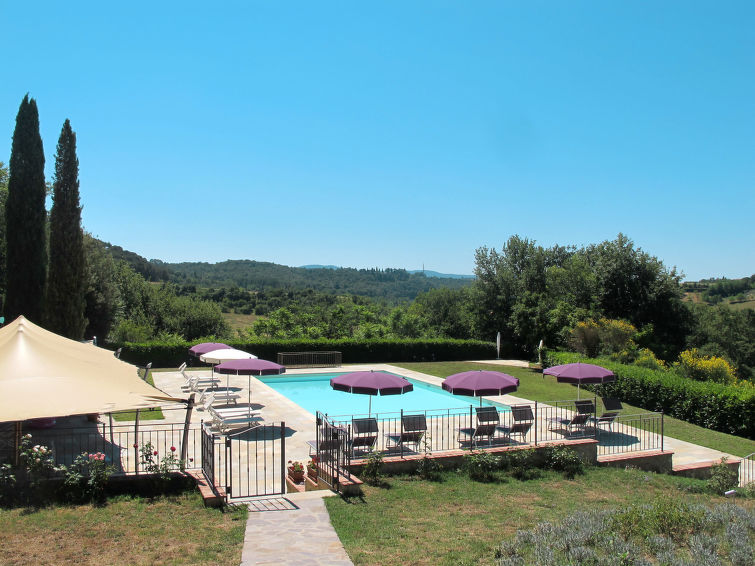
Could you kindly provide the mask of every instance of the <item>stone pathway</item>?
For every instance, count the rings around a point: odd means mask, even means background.
[[[282,496],[255,499],[249,504],[250,514],[247,522],[242,555],[241,566],[261,565],[322,566],[353,566],[330,521],[324,502],[323,497],[337,495],[332,492],[325,490],[300,493],[293,493]]]

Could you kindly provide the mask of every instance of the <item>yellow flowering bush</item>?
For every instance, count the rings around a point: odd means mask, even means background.
[[[682,376],[701,381],[712,381],[725,384],[733,384],[736,380],[735,370],[725,359],[714,356],[707,356],[700,354],[697,348],[681,352],[679,359],[674,366]]]
[[[647,348],[643,348],[637,353],[637,357],[634,362],[635,365],[646,368],[658,370],[667,369],[664,361],[657,358],[653,352]]]

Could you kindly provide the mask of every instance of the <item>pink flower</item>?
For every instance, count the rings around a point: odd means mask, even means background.
[[[173,453],[174,452],[176,451],[176,447],[175,446],[171,446],[170,449]]]
[[[195,460],[193,458],[189,458],[189,461],[192,462]]]
[[[134,448],[138,448],[138,443],[134,443],[133,446]]]
[[[154,451],[153,453],[156,457],[158,455],[158,451]]]

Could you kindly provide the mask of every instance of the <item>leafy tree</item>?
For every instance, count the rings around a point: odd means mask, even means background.
[[[755,309],[735,310],[725,305],[716,306],[698,305],[692,305],[690,309],[695,321],[694,329],[688,336],[688,348],[698,348],[702,355],[723,357],[730,361],[736,368],[739,377],[755,381]]]
[[[47,324],[50,330],[72,339],[79,340],[83,338],[86,325],[85,312],[85,295],[86,291],[85,264],[79,195],[78,162],[76,151],[76,136],[71,128],[70,121],[66,119],[59,138],[55,163],[55,176],[53,186],[53,204],[50,216],[50,247],[49,278],[47,300]]]
[[[107,339],[116,320],[121,302],[120,293],[116,284],[116,276],[117,266],[115,260],[99,245],[99,241],[85,233],[84,238],[84,248],[86,260],[86,266],[87,288],[85,296],[85,316],[88,323],[85,332],[85,336],[96,336],[102,339]]]
[[[16,120],[9,166],[8,195],[6,205],[6,299],[4,307],[5,317],[11,320],[22,314],[33,321],[41,323],[43,319],[47,272],[47,258],[44,162],[43,145],[39,130],[39,121],[36,101],[27,94],[20,105]]]

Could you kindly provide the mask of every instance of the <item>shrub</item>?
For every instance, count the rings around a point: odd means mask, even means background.
[[[170,448],[171,453],[159,459],[159,452],[155,450],[151,442],[148,442],[140,448],[140,462],[143,470],[148,473],[155,474],[159,480],[166,481],[170,478],[171,474],[176,471],[183,471],[185,465],[176,454],[176,448],[172,446]]]
[[[431,437],[429,434],[425,434],[422,441],[423,445],[423,458],[418,463],[417,472],[422,479],[435,481],[440,477],[441,466],[438,460],[431,458],[430,456],[432,452],[431,447]]]
[[[738,472],[727,465],[727,459],[725,456],[719,464],[712,466],[710,478],[707,481],[707,487],[709,491],[715,494],[720,495],[738,486],[739,481]]]
[[[437,339],[350,339],[330,340],[326,339],[288,340],[257,339],[242,341],[225,341],[229,346],[254,353],[260,358],[276,361],[278,352],[331,351],[341,351],[344,363],[362,363],[410,361],[453,361],[473,359],[485,359],[495,357],[495,343],[473,340]],[[187,360],[187,350],[196,342],[168,343],[153,341],[140,343],[127,342],[110,344],[112,348],[122,347],[121,359],[130,363],[142,366],[149,362],[153,362],[153,367],[176,367]],[[192,359],[192,363],[201,363]]]
[[[584,463],[577,453],[573,450],[563,445],[548,447],[546,460],[546,464],[549,468],[563,473],[566,478],[572,479],[577,475],[584,474]]]
[[[500,464],[502,469],[506,470],[516,479],[523,481],[534,479],[540,476],[539,466],[543,465],[542,456],[533,448],[506,452],[501,459]]]
[[[62,465],[61,470],[64,475],[63,485],[69,498],[76,501],[87,500],[100,503],[104,498],[104,489],[115,468],[106,462],[104,454],[100,452],[92,454],[85,452],[77,456],[70,468]]]
[[[499,468],[500,458],[486,451],[481,451],[477,452],[472,452],[465,456],[465,466],[471,479],[483,482],[488,482],[493,480],[495,471]]]
[[[0,505],[7,505],[12,502],[16,493],[16,477],[12,466],[8,463],[0,464]]]
[[[663,370],[667,368],[664,361],[657,358],[651,350],[644,348],[639,351],[634,362],[635,365],[649,369],[658,370]]]
[[[382,483],[383,473],[383,453],[373,449],[367,456],[366,463],[362,469],[362,479],[370,485],[378,485]]]
[[[712,381],[725,384],[733,384],[736,378],[734,369],[725,359],[714,356],[707,356],[700,354],[696,347],[691,350],[686,350],[680,353],[678,362],[673,365],[682,376],[701,381]]]

